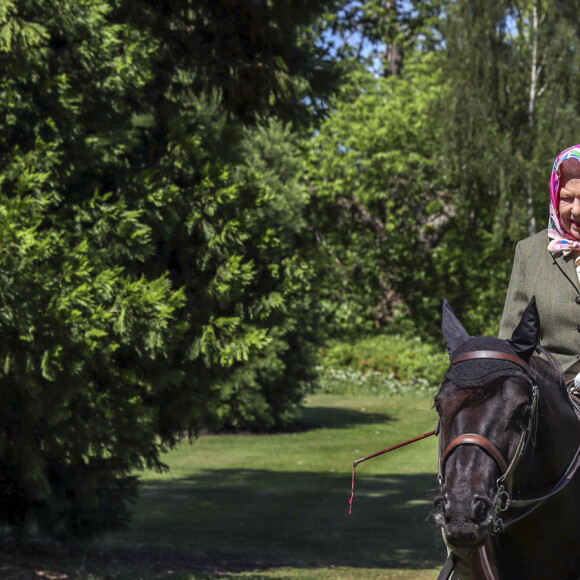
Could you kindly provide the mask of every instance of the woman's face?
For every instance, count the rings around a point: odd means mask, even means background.
[[[560,193],[559,211],[562,224],[565,230],[575,238],[580,239],[580,163],[574,163],[579,167],[574,167],[567,171],[563,170]]]

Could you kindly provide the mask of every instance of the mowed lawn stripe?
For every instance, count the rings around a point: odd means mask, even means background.
[[[220,561],[221,573],[264,574],[271,569],[299,570],[341,570],[348,576],[348,570],[377,570],[434,570],[445,558],[438,532],[429,517],[431,500],[436,491],[437,442],[434,437],[364,463],[357,468],[357,483],[353,516],[347,515],[353,460],[433,429],[437,420],[431,400],[425,397],[345,397],[319,395],[309,397],[294,433],[204,435],[192,444],[185,442],[164,457],[171,470],[165,474],[146,472],[142,478],[141,498],[136,504],[131,529],[109,541],[117,545],[163,547]]]

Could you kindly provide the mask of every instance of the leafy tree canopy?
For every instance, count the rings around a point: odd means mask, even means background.
[[[35,528],[54,537],[89,537],[123,525],[127,518],[126,502],[136,494],[135,468],[164,468],[159,454],[186,434],[221,426],[266,427],[281,421],[306,390],[313,373],[314,315],[307,292],[313,272],[300,249],[308,194],[302,184],[303,164],[295,136],[278,120],[247,126],[242,123],[277,113],[284,119],[301,121],[307,95],[325,95],[328,66],[318,48],[304,44],[306,26],[327,3],[251,2],[166,2],[83,0],[5,2],[0,13],[0,117],[4,122],[0,140],[0,294],[0,477],[4,492],[0,501],[0,520],[20,533]]]
[[[161,452],[185,434],[218,427],[267,428],[282,422],[311,386],[314,374],[314,346],[322,333],[346,335],[374,329],[406,329],[438,337],[441,299],[449,298],[472,332],[494,332],[505,293],[513,243],[545,222],[549,170],[554,156],[573,141],[579,118],[576,3],[533,0],[300,1],[262,0],[6,0],[0,7],[0,275],[0,475],[4,494],[0,500],[0,521],[20,532],[35,528],[57,537],[88,537],[122,525],[127,517],[126,503],[136,492],[135,468],[162,468]]]

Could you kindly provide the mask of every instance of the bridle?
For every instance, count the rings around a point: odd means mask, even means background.
[[[513,474],[524,454],[537,420],[539,392],[534,373],[523,359],[511,354],[498,351],[481,351],[469,352],[456,357],[450,361],[450,366],[470,359],[497,359],[510,361],[521,367],[525,372],[525,376],[532,388],[529,418],[526,426],[522,432],[514,455],[508,463],[494,444],[483,436],[471,433],[465,433],[454,439],[442,450],[440,441],[439,464],[439,480],[441,487],[444,482],[446,464],[454,450],[463,445],[472,445],[481,449],[495,461],[500,471],[500,476],[496,482],[496,494],[492,504],[494,517],[491,534],[497,534],[526,517],[549,499],[564,489],[573,478],[580,465],[580,448],[579,446],[561,478],[546,495],[529,499],[512,499]],[[488,580],[497,580],[497,572],[493,548],[487,543],[479,548],[483,576]],[[438,580],[448,580],[453,573],[458,557],[451,551],[445,564],[439,575]],[[512,508],[525,510],[517,516],[505,521],[506,512]]]
[[[467,360],[478,359],[495,359],[506,360],[519,366],[525,371],[527,379],[532,387],[532,396],[530,404],[530,411],[527,426],[523,429],[514,455],[508,463],[494,444],[486,438],[478,434],[468,433],[462,434],[451,441],[444,450],[439,452],[439,482],[441,487],[445,480],[445,468],[451,454],[459,447],[465,445],[471,445],[480,448],[495,461],[501,474],[496,483],[496,494],[493,504],[494,512],[493,533],[502,532],[506,527],[527,516],[545,501],[559,492],[570,482],[580,465],[580,447],[579,447],[563,475],[550,492],[540,497],[524,500],[517,500],[512,498],[512,491],[513,475],[517,466],[525,453],[536,418],[539,395],[539,390],[535,380],[535,376],[527,362],[515,355],[499,351],[492,351],[482,350],[469,352],[458,356],[450,361],[450,366]],[[504,513],[511,508],[530,508],[522,514],[504,523]]]

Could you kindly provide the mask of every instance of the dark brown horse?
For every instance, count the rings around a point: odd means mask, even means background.
[[[559,367],[548,355],[548,360],[534,355],[540,328],[537,307],[532,299],[510,341],[469,336],[445,302],[443,318],[443,332],[450,355],[450,367],[434,401],[440,418],[440,493],[434,503],[434,519],[441,528],[451,555],[447,565],[453,560],[474,579],[547,580],[579,580],[580,575],[580,425]],[[448,578],[447,570],[439,578]]]

